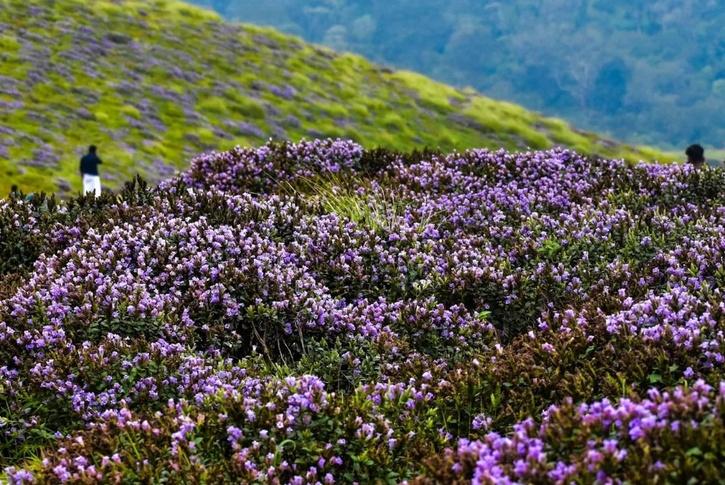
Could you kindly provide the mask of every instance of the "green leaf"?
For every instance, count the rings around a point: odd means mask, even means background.
[[[692,447],[686,452],[686,456],[702,456],[702,451],[698,448],[700,447]]]
[[[479,320],[488,320],[491,314],[491,311],[487,310],[482,310],[484,311],[480,311],[477,316]]]

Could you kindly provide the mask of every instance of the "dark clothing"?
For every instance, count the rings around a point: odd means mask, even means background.
[[[99,176],[98,168],[98,164],[102,164],[102,160],[94,153],[89,153],[82,157],[80,164],[80,172],[83,174]]]

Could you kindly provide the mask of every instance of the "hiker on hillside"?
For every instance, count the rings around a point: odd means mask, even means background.
[[[17,185],[13,184],[10,191],[9,198],[12,199],[17,199],[20,197],[20,193],[19,189]]]
[[[687,163],[691,164],[697,169],[701,168],[705,165],[704,149],[701,145],[697,144],[693,144],[688,147],[685,152],[688,158]]]
[[[81,158],[80,165],[80,170],[83,182],[83,192],[84,194],[94,193],[96,197],[101,195],[101,184],[98,169],[98,165],[102,163],[102,160],[96,155],[97,149],[96,145],[91,145],[86,155]]]

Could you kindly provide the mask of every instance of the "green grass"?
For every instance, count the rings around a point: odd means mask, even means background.
[[[369,187],[369,182],[361,177],[344,178],[336,174],[327,174],[322,176],[303,178],[292,183],[286,182],[281,184],[280,189],[285,193],[299,196],[318,203],[328,213],[334,214],[378,231],[392,231],[401,224],[401,219],[405,216],[407,204],[405,200],[399,199],[394,192],[388,189],[379,189],[375,195],[360,196],[358,189],[364,186]],[[425,228],[425,223],[420,225]]]
[[[491,100],[470,89],[458,90],[409,71],[392,72],[353,54],[339,54],[267,28],[223,22],[216,14],[175,0],[0,0],[0,23],[7,27],[0,36],[0,80],[10,81],[18,93],[0,94],[0,102],[21,102],[16,108],[0,109],[0,127],[13,129],[13,134],[0,142],[0,195],[16,182],[25,191],[58,191],[61,183],[71,185],[70,192],[80,190],[77,162],[87,145],[96,143],[105,162],[102,175],[107,186],[115,187],[137,172],[156,181],[160,176],[159,160],[173,169],[183,169],[194,154],[211,149],[227,149],[239,144],[262,144],[269,138],[349,137],[369,147],[381,146],[403,150],[428,147],[449,151],[478,147],[518,149],[570,146],[586,154],[637,160],[668,160],[671,156],[653,149],[633,147],[606,141],[596,135],[576,132],[562,121],[543,117],[513,104]],[[59,162],[48,168],[34,166],[34,155],[40,147],[47,147]],[[79,35],[88,26],[91,34]]]
[[[711,150],[713,149],[709,150],[706,150],[706,156],[711,159],[722,161],[725,161],[725,149],[723,149],[717,150],[719,149]]]

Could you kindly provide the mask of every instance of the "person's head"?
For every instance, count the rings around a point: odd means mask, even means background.
[[[704,155],[704,150],[702,146],[698,144],[693,144],[688,147],[685,152],[688,158],[688,162],[695,165],[699,165],[704,164],[705,160]]]
[[[18,192],[18,186],[14,184],[11,187],[11,192],[14,193]]]
[[[89,153],[94,154],[97,152],[97,147],[94,145],[90,145],[89,148]]]

